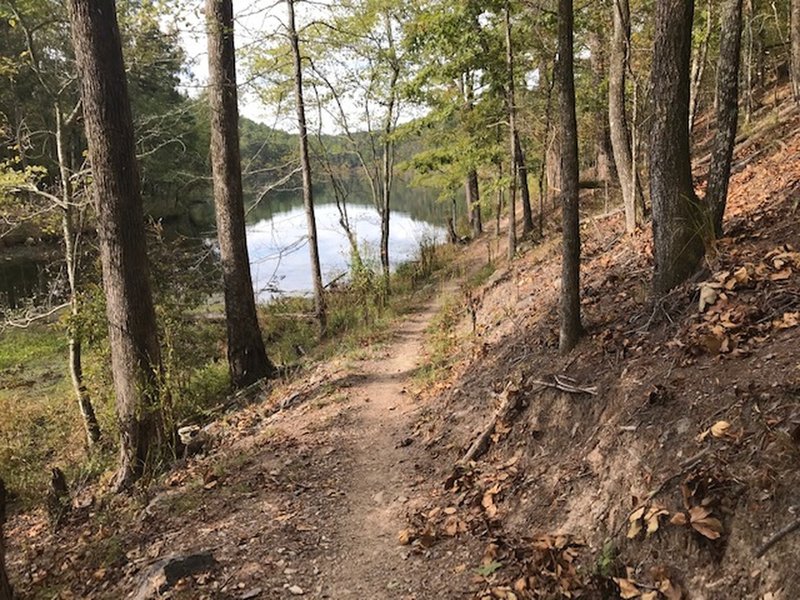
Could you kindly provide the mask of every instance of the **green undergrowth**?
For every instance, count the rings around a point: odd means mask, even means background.
[[[60,467],[74,488],[108,475],[114,466],[116,453],[116,419],[102,288],[96,284],[88,286],[81,298],[81,318],[0,331],[0,408],[4,416],[0,421],[0,472],[18,508],[25,509],[43,502],[50,479],[50,469]],[[390,342],[395,321],[416,309],[434,294],[438,283],[453,276],[454,248],[424,245],[417,260],[399,266],[390,281],[391,294],[386,295],[382,281],[372,270],[356,274],[349,283],[327,293],[328,327],[326,336],[320,341],[310,298],[282,297],[258,308],[268,354],[274,363],[287,366],[312,364],[340,356],[348,360],[370,359]],[[190,290],[187,282],[177,295],[156,287],[157,312],[164,370],[164,385],[171,403],[164,416],[169,427],[205,422],[216,417],[215,410],[231,391],[226,358],[226,334],[221,307],[199,299],[202,294]],[[70,326],[82,336],[84,377],[104,436],[99,446],[87,450],[84,429],[67,368],[67,333]]]

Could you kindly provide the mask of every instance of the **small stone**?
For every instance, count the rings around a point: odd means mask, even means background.
[[[293,585],[288,588],[289,592],[293,595],[297,596],[304,595],[304,592],[302,588],[297,585]]]

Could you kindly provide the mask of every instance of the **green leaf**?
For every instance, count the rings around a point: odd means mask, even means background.
[[[495,561],[481,566],[476,569],[476,573],[481,576],[485,577],[489,577],[503,567],[502,563]]]

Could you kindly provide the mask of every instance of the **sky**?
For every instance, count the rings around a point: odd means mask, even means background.
[[[242,84],[248,78],[242,59],[248,48],[270,36],[282,33],[285,29],[287,14],[286,2],[276,1],[267,3],[234,1],[235,27],[234,31],[237,54],[237,80],[240,84],[239,101],[240,114],[252,120],[293,133],[297,128],[294,119],[294,113],[277,115],[274,107],[267,106]],[[191,78],[184,81],[183,90],[194,97],[206,86],[208,74],[206,38],[202,3],[192,2],[182,10],[180,28],[182,44],[186,52]],[[308,8],[301,3],[296,6],[296,19],[300,27],[308,15]],[[326,129],[332,129],[330,124]]]

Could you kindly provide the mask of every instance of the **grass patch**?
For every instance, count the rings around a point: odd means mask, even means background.
[[[439,310],[426,331],[428,355],[424,364],[420,366],[415,374],[415,379],[420,385],[427,386],[432,385],[446,376],[453,364],[458,345],[458,341],[455,328],[460,318],[461,305],[455,296],[450,295],[444,299]]]

